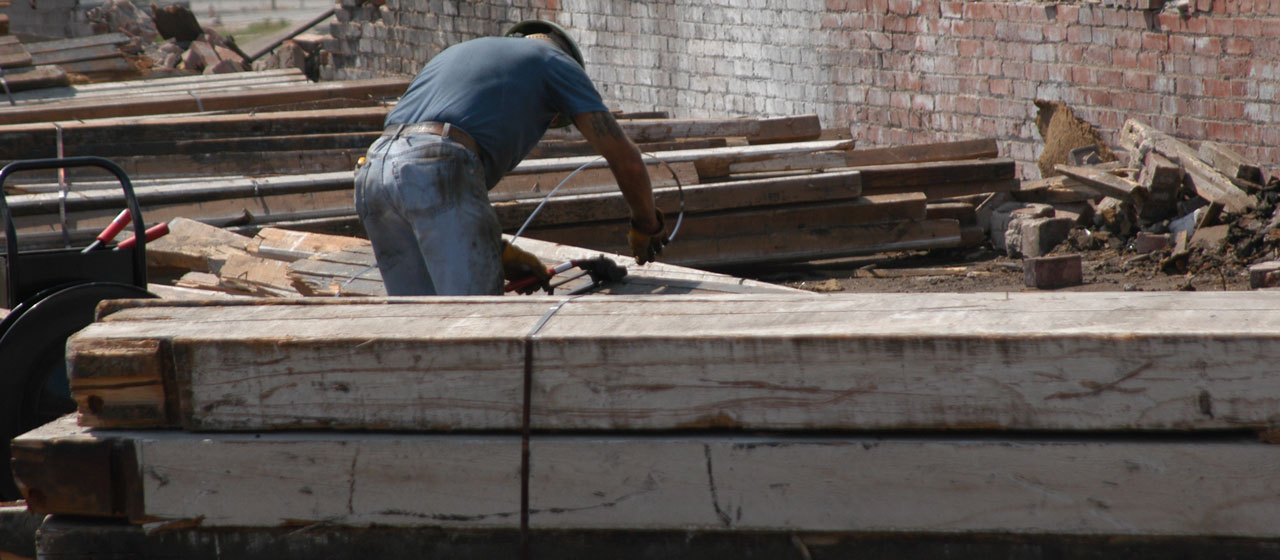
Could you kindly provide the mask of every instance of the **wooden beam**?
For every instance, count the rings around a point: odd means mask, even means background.
[[[655,190],[655,199],[659,207],[671,212],[678,211],[682,201],[686,212],[695,213],[809,202],[841,200],[858,197],[861,193],[860,175],[856,170],[784,178],[685,186],[682,191],[674,188],[662,188]],[[541,205],[533,222],[538,227],[573,223],[622,220],[629,219],[629,209],[620,193],[614,189],[610,192],[532,198],[495,202],[494,206],[505,231],[517,228]]]
[[[1127,558],[1261,558],[1274,552],[1274,542],[1264,539],[1153,535],[1106,535],[930,533],[894,532],[867,533],[853,528],[833,532],[717,530],[560,530],[530,532],[532,557],[607,558],[614,560],[650,560],[658,550],[666,558],[942,558],[953,560],[989,560],[993,558],[1048,557],[1064,554],[1077,557],[1100,558],[1114,556],[1120,549]],[[101,553],[104,542],[144,558],[198,558],[212,547],[225,557],[241,560],[306,560],[322,557],[332,560],[362,560],[375,551],[380,558],[418,557],[425,549],[443,558],[494,558],[519,556],[521,535],[518,529],[424,529],[416,527],[355,527],[325,526],[323,531],[283,527],[226,529],[166,526],[162,532],[153,532],[158,527],[123,524],[113,520],[64,516],[40,517],[26,512],[28,526],[39,524],[41,554],[53,559],[92,558]]]
[[[126,34],[119,32],[108,33],[65,39],[30,42],[26,43],[28,49],[33,55],[51,53],[65,50],[106,45],[114,46],[129,43],[132,39]]]
[[[864,188],[867,192],[881,193],[912,192],[926,186],[978,182],[994,182],[1016,178],[1016,161],[1004,158],[960,160],[861,166],[855,168],[861,173]]]
[[[594,287],[590,293],[618,295],[666,294],[717,294],[780,293],[798,297],[812,294],[797,289],[658,262],[639,266],[629,257],[526,238],[515,239],[506,236],[520,247],[534,254],[550,267],[575,259],[591,259],[604,256],[627,269],[627,274],[621,280]],[[335,251],[320,252],[306,259],[293,262],[288,269],[296,290],[307,296],[386,296],[385,290],[370,247],[366,244]],[[556,293],[570,293],[589,284],[588,279],[570,279],[558,277],[553,282],[564,284],[556,288]]]
[[[563,306],[539,332],[546,345],[534,345],[533,426],[540,429],[667,429],[696,426],[753,429],[826,429],[1165,430],[1266,428],[1272,420],[1278,382],[1267,359],[1280,343],[1280,293],[1028,293],[976,294],[836,294],[813,298],[756,295],[624,300],[578,300]],[[244,307],[221,303],[204,306],[152,302],[110,313],[67,341],[72,392],[90,424],[109,427],[116,415],[114,391],[144,387],[140,381],[121,385],[112,379],[151,367],[97,356],[118,345],[158,339],[174,359],[141,354],[132,359],[171,364],[152,382],[181,403],[148,420],[155,426],[181,426],[203,430],[256,430],[335,426],[393,429],[519,429],[525,337],[557,297],[498,297],[415,301],[302,300],[297,304]],[[142,421],[133,402],[123,409],[130,421]]]
[[[713,435],[642,437],[598,435],[590,437],[535,436],[530,444],[528,525],[535,530],[648,529],[956,534],[1163,535],[1274,538],[1280,535],[1273,520],[1280,515],[1280,492],[1273,472],[1280,447],[1250,441],[1138,441],[1123,439],[1066,442],[1051,439],[991,440],[838,436],[802,438]],[[513,528],[520,524],[520,439],[518,435],[269,434],[235,434],[85,430],[69,417],[14,439],[15,472],[29,490],[28,506],[37,513],[58,513],[64,502],[87,514],[171,527],[278,527],[299,525],[476,528]]]
[[[1104,195],[1134,204],[1141,207],[1149,197],[1149,190],[1139,182],[1118,175],[1112,171],[1084,166],[1073,166],[1061,164],[1056,164],[1054,169],[1091,187]]]
[[[764,119],[744,118],[722,119],[630,119],[619,122],[627,136],[634,142],[659,142],[680,139],[718,137],[745,137],[754,143],[807,141],[816,139],[822,134],[817,115],[801,115]],[[582,140],[582,135],[576,130],[571,128],[562,130],[551,130],[543,137],[549,140]]]
[[[1264,182],[1264,177],[1260,167],[1257,162],[1248,160],[1242,155],[1224,144],[1211,141],[1202,142],[1198,151],[1199,158],[1229,178],[1239,179],[1260,185]]]
[[[69,79],[65,71],[55,66],[29,66],[5,70],[4,78],[9,90],[14,92],[69,85]]]
[[[122,57],[122,52],[117,46],[109,44],[71,48],[59,50],[32,53],[33,64],[39,65],[52,64],[62,64],[83,61]]]
[[[557,140],[542,140],[524,159],[538,159],[589,156],[597,154],[596,149],[584,140],[579,141]],[[650,153],[680,150],[718,148],[729,146],[726,138],[697,138],[695,139],[678,139],[667,141],[643,142],[636,142],[637,146],[641,151]]]
[[[519,172],[506,174],[488,193],[491,200],[505,200],[534,197],[541,197],[559,187],[558,193],[569,193],[617,191],[616,179],[609,168],[598,165],[592,165],[580,170],[549,170],[538,173]],[[697,175],[693,165],[688,162],[664,163],[650,158],[645,163],[653,187],[672,187],[677,184],[690,185],[697,183]],[[606,163],[601,157],[600,164]]]
[[[7,36],[0,36],[0,68],[9,69],[28,66],[32,66],[32,57],[23,44],[13,37]]]
[[[153,96],[142,99],[118,99],[110,101],[69,101],[60,103],[0,110],[0,124],[11,124],[71,120],[81,120],[133,116],[199,112],[249,108],[277,103],[283,97],[295,102],[346,97],[392,98],[401,95],[409,83],[406,79],[388,78],[312,84],[306,87],[263,88],[245,92],[217,92],[200,95],[179,94],[167,96]]]
[[[738,174],[789,171],[819,168],[828,170],[850,167],[993,158],[998,157],[998,151],[994,139],[975,140],[897,147],[864,149],[832,148],[826,151],[813,150],[803,153],[765,154],[766,157],[754,157],[750,154],[736,157],[710,157],[699,160],[699,174],[704,180]]]
[[[1197,152],[1184,143],[1170,135],[1155,129],[1137,120],[1131,119],[1125,122],[1118,134],[1118,143],[1133,153],[1153,150],[1181,165],[1191,178],[1192,184],[1198,195],[1210,202],[1220,203],[1230,212],[1242,212],[1256,205],[1255,199],[1233,184],[1230,179],[1200,159]]]
[[[702,268],[832,258],[885,251],[952,247],[959,246],[958,224],[951,222],[923,222],[926,198],[920,193],[878,195],[827,202],[760,207],[687,215],[679,230],[660,258],[665,262]],[[525,235],[538,239],[615,253],[626,252],[626,219],[616,221],[531,228]],[[677,214],[672,206],[664,209],[674,221]]]
[[[721,148],[670,151],[646,156],[646,160],[659,160],[671,164],[682,162],[697,162],[706,158],[722,158],[732,160],[747,158],[765,159],[793,154],[849,149],[852,145],[850,141],[827,140],[773,145],[751,146],[732,146]],[[561,158],[522,161],[509,174],[543,173],[557,171],[571,171],[585,165],[587,169],[607,167],[607,162],[597,156]]]
[[[0,126],[0,156],[13,159],[29,159],[55,157],[60,137],[65,152],[75,154],[94,154],[98,146],[156,142],[177,142],[213,139],[375,132],[381,134],[386,108],[350,108],[307,111],[262,112],[256,113],[107,119],[84,122],[38,123]]]

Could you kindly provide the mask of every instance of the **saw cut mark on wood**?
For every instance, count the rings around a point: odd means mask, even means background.
[[[1269,371],[1269,356],[1280,343],[1280,297],[1264,293],[892,294],[644,296],[574,299],[543,325],[534,349],[533,426],[540,429],[667,429],[705,427],[760,429],[873,429],[1140,430],[1231,429],[1269,425],[1280,383]],[[176,395],[182,401],[181,425],[207,430],[255,430],[326,426],[372,426],[381,429],[518,429],[517,397],[524,369],[523,343],[528,331],[560,297],[441,298],[437,300],[334,300],[326,305],[280,301],[254,308],[216,302],[196,307],[143,301],[113,311],[68,340],[73,388],[80,377],[105,378],[136,370],[117,360],[115,370],[85,370],[80,361],[114,342],[171,341]],[[109,394],[77,393],[77,400],[99,399],[98,409],[82,409],[85,422],[111,427]],[[171,419],[157,419],[156,427],[175,427]],[[1187,327],[1170,334],[1170,323]]]
[[[640,529],[942,533],[1026,533],[1074,535],[1182,535],[1274,538],[1280,534],[1272,520],[1280,513],[1280,477],[1274,468],[1280,447],[1254,442],[1149,442],[1120,440],[1080,442],[1028,439],[1005,441],[835,437],[803,438],[732,436],[642,437],[598,436],[536,436],[531,442],[529,525],[535,530]],[[64,509],[140,522],[187,522],[204,527],[269,527],[314,523],[342,526],[509,528],[518,526],[520,443],[518,435],[230,434],[86,430],[70,416],[14,440],[15,471],[26,486],[37,489],[28,505],[36,512],[65,513]]]

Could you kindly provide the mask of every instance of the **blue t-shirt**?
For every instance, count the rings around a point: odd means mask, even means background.
[[[490,37],[471,40],[449,47],[428,62],[387,117],[385,125],[431,121],[447,122],[462,128],[474,138],[481,148],[480,157],[485,169],[487,187],[491,188],[533,149],[557,113],[572,115],[607,110],[599,94],[581,66],[571,57],[545,41],[510,37]]]

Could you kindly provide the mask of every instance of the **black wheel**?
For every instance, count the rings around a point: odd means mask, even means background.
[[[10,469],[10,439],[77,409],[70,395],[69,381],[66,374],[65,347],[67,338],[92,323],[97,304],[102,300],[152,298],[158,297],[134,285],[110,282],[92,282],[60,287],[44,291],[15,308],[0,324],[0,398],[0,449],[4,463],[0,468],[0,501],[21,499]]]

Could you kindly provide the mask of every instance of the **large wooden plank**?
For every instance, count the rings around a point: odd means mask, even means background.
[[[833,201],[854,198],[861,194],[860,174],[856,170],[773,179],[751,180],[702,185],[686,185],[682,189],[668,188],[657,188],[654,192],[656,204],[670,212],[678,211],[682,202],[687,213],[698,213],[758,206],[790,204],[821,201]],[[613,192],[530,198],[495,202],[494,207],[504,228],[509,230],[523,224],[537,208],[533,223],[541,227],[558,224],[630,219],[629,209],[621,195],[612,188]]]
[[[665,262],[707,268],[832,258],[889,251],[953,247],[960,246],[959,224],[954,221],[924,221],[926,197],[919,193],[909,194],[877,195],[837,201],[757,208],[688,215],[661,257]],[[616,253],[626,251],[626,219],[609,222],[531,228],[525,235],[548,241]],[[675,219],[675,210],[669,206],[666,211]]]
[[[409,84],[406,78],[384,78],[311,84],[306,87],[293,86],[274,88],[264,88],[241,92],[214,92],[201,95],[191,94],[177,94],[166,96],[152,96],[139,99],[124,98],[110,101],[90,100],[80,101],[72,100],[55,104],[22,107],[15,110],[0,110],[0,124],[32,123],[67,120],[91,119],[172,113],[185,113],[249,108],[277,104],[282,99],[298,102],[347,97],[380,99],[399,96]]]
[[[546,242],[535,239],[504,237],[537,256],[550,267],[575,259],[589,259],[605,256],[628,271],[622,279],[591,288],[590,293],[618,295],[661,294],[716,294],[783,293],[799,296],[809,293],[797,289],[658,262],[640,266],[630,257]],[[363,246],[347,246],[344,250],[322,252],[290,264],[289,274],[297,290],[308,296],[386,296],[371,248],[362,240]],[[590,285],[590,278],[576,277],[576,270],[558,276],[553,280],[557,294],[573,293]]]
[[[65,50],[106,45],[113,46],[127,43],[132,40],[128,35],[118,32],[64,39],[30,42],[26,43],[27,48],[33,55],[51,53]]]
[[[136,74],[139,70],[122,56],[114,56],[116,57],[88,60],[64,62],[54,65],[71,74]]]
[[[50,87],[66,86],[70,81],[65,71],[54,66],[30,66],[5,70],[5,82],[10,91],[24,91]]]
[[[770,154],[766,157],[709,157],[698,160],[699,176],[705,179],[740,174],[818,169],[834,169],[882,165],[982,159],[999,157],[995,139],[974,140],[868,149],[844,149],[787,154]]]
[[[68,352],[73,392],[88,422],[104,425],[117,421],[212,430],[337,426],[406,429],[514,429],[519,427],[526,338],[554,305],[563,302],[543,325],[533,345],[532,425],[540,429],[730,427],[754,429],[835,429],[1162,430],[1266,428],[1273,422],[1280,378],[1272,374],[1272,358],[1280,347],[1280,292],[1218,293],[1026,293],[1000,294],[837,294],[799,298],[778,295],[582,297],[566,303],[558,296],[373,300],[331,299],[258,306],[183,306],[143,301],[108,316],[70,338]],[[148,385],[167,388],[182,406],[113,407],[117,385],[136,391]],[[159,340],[158,350],[120,359],[115,348],[146,345]],[[117,383],[115,377],[155,369],[162,366],[149,382]]]
[[[701,436],[634,437],[606,434],[590,436],[534,436],[530,442],[528,526],[535,530],[586,529],[1058,534],[1062,535],[1276,537],[1280,503],[1280,447],[1249,441],[1072,441],[1029,439],[999,440],[872,437]],[[269,527],[318,523],[335,526],[376,525],[463,528],[511,528],[519,525],[521,514],[520,438],[516,435],[222,434],[86,430],[69,417],[14,439],[15,474],[28,487],[30,508],[39,513],[58,513],[66,502],[82,512],[162,525],[216,527]],[[76,458],[57,455],[70,446],[87,449]]]
[[[70,48],[53,51],[33,52],[32,56],[33,64],[39,65],[50,64],[63,64],[73,62],[111,58],[117,58],[122,56],[122,52],[117,46],[108,44]]]
[[[670,141],[682,138],[734,137],[744,137],[754,143],[783,142],[793,142],[815,140],[821,135],[821,127],[817,115],[801,115],[760,119],[752,118],[710,119],[628,119],[619,122],[625,132],[634,142],[651,142]],[[575,128],[559,130],[549,130],[544,137],[550,140],[582,140],[582,135]]]
[[[569,170],[549,171],[538,173],[512,173],[505,176],[489,191],[491,199],[498,200],[542,195],[558,188],[557,193],[617,191],[616,178],[607,167],[592,166],[579,170]],[[692,163],[684,162],[676,162],[667,164],[651,159],[645,162],[652,186],[657,187],[664,187],[695,184],[698,178]]]
[[[0,37],[0,68],[9,69],[28,66],[32,66],[32,56],[26,49],[22,43],[17,41],[15,37]]]
[[[615,560],[738,558],[945,558],[949,560],[980,560],[1033,558],[1111,558],[1121,556],[1130,560],[1158,560],[1208,558],[1265,559],[1275,557],[1280,546],[1274,539],[1133,535],[1117,538],[1111,535],[912,533],[734,531],[677,529],[661,531],[619,530],[536,531],[530,533],[530,558],[608,558]],[[519,529],[432,529],[413,527],[355,527],[325,526],[323,531],[284,527],[222,529],[165,527],[164,531],[102,519],[52,515],[40,524],[39,554],[44,558],[63,560],[124,560],[111,551],[126,550],[137,558],[199,558],[211,550],[237,560],[347,560],[421,558],[427,550],[432,556],[465,560],[517,557],[522,543]],[[37,521],[44,517],[26,514],[28,518]]]
[[[177,115],[93,120],[84,122],[32,123],[0,126],[0,155],[9,159],[29,159],[55,157],[60,142],[68,155],[95,155],[96,146],[166,141],[174,143],[191,140],[233,137],[278,136],[367,132],[380,132],[388,109],[378,107],[317,110],[262,112],[242,114]],[[0,106],[0,114],[6,110]]]
[[[759,160],[805,153],[850,149],[853,142],[838,140],[818,140],[807,142],[798,142],[772,145],[750,146],[731,146],[716,148],[671,151],[645,155],[646,161],[660,161],[668,163],[687,162],[695,162],[709,158],[732,160],[748,159]],[[581,167],[586,169],[607,167],[607,162],[597,156],[582,156],[584,157],[554,158],[521,161],[509,174],[523,174],[571,171]]]

